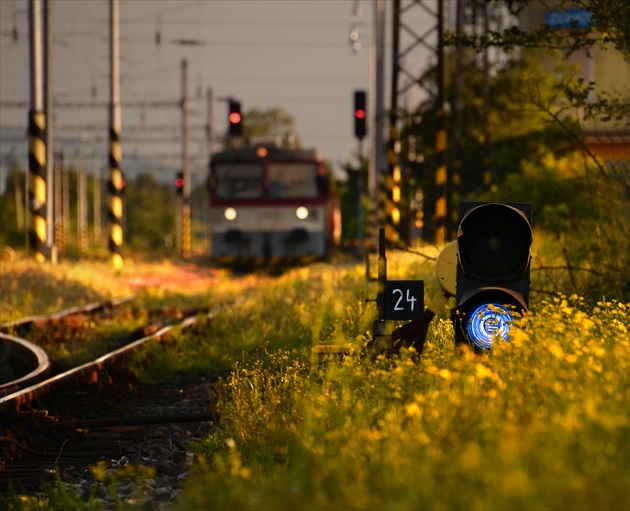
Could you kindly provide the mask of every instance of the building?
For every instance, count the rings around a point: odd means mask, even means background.
[[[535,50],[542,60],[552,66],[556,61],[558,54],[570,65],[576,68],[577,76],[594,85],[590,98],[594,100],[603,93],[621,95],[626,102],[630,102],[630,57],[625,56],[610,44],[603,45],[599,43],[570,53],[557,51],[552,55],[550,50],[540,49]],[[595,154],[601,162],[617,169],[630,170],[630,118],[622,121],[583,120],[584,140],[589,150]],[[520,28],[526,31],[533,30],[545,24],[558,30],[564,30],[573,26],[588,28],[592,23],[591,13],[587,10],[575,8],[553,9],[554,2],[548,2],[548,6],[537,2],[530,2],[519,19]]]

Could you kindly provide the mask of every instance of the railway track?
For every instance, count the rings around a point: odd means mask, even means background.
[[[89,466],[99,462],[115,467],[125,460],[141,464],[154,464],[158,473],[170,475],[183,470],[188,454],[186,442],[211,427],[217,419],[212,400],[212,388],[218,375],[183,379],[151,385],[138,384],[125,366],[131,354],[146,343],[166,340],[174,328],[191,328],[203,315],[210,318],[214,315],[207,309],[170,310],[147,315],[147,325],[137,329],[127,342],[89,361],[62,371],[56,371],[50,361],[43,363],[45,370],[40,367],[35,378],[22,377],[21,381],[4,383],[5,392],[0,396],[0,492],[11,486],[22,491],[34,491],[46,482],[87,477]],[[111,317],[120,304],[97,306],[91,305],[88,309],[76,309],[48,317],[39,316],[0,326],[0,331],[20,331],[34,327],[45,331],[47,325],[58,324],[60,318],[79,317]],[[167,456],[155,457],[151,452],[160,443],[156,435],[170,447],[171,451]],[[22,344],[28,341],[2,333],[3,338]]]
[[[133,297],[126,297],[121,299],[99,303],[93,303],[67,309],[51,315],[30,316],[22,319],[5,323],[0,325],[0,398],[33,384],[42,379],[52,371],[52,364],[46,352],[34,343],[22,338],[9,335],[9,333],[20,333],[31,329],[37,325],[44,328],[64,319],[76,316],[94,315],[100,313],[111,312],[122,305],[130,301]]]

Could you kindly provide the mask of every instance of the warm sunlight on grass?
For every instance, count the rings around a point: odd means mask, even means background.
[[[146,346],[132,364],[139,377],[148,382],[180,373],[203,374],[231,371],[218,387],[220,421],[214,434],[193,446],[200,456],[175,507],[179,510],[216,509],[406,509],[628,509],[630,503],[629,305],[612,300],[588,301],[576,296],[533,294],[530,314],[516,326],[512,342],[498,343],[490,354],[478,355],[456,349],[447,307],[433,321],[421,360],[408,353],[393,359],[362,352],[376,315],[375,298],[378,284],[366,280],[364,265],[318,265],[290,270],[278,277],[251,275],[237,277],[215,270],[205,291],[189,295],[182,286],[134,288],[135,277],[151,280],[141,265],[119,273],[104,265],[46,267],[19,263],[8,272],[3,268],[3,289],[11,289],[24,300],[3,302],[3,317],[54,310],[86,300],[108,298],[136,290],[143,304],[181,303],[212,304],[221,310],[213,320],[202,319],[193,329],[175,333],[167,342]],[[389,278],[425,279],[427,303],[436,291],[431,260],[417,255],[394,253],[389,256]],[[352,351],[345,359],[314,367],[310,361],[310,349],[320,341],[348,345]],[[174,274],[176,267],[166,263],[153,268],[153,275]]]
[[[222,418],[216,433],[197,447],[203,456],[196,474],[187,486],[180,509],[421,509],[627,509],[629,502],[628,331],[630,324],[627,305],[602,301],[592,310],[577,298],[542,301],[511,342],[498,345],[489,356],[454,351],[451,323],[437,321],[420,364],[409,358],[368,360],[357,355],[324,367],[311,367],[299,353],[280,349],[268,355],[268,362],[236,362],[232,377],[223,385],[219,411]],[[312,331],[304,330],[304,350],[315,339]],[[344,325],[342,311],[333,324]]]

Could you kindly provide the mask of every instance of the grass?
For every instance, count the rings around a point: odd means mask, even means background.
[[[239,361],[220,393],[221,422],[216,433],[197,446],[201,460],[177,507],[182,509],[628,509],[630,487],[628,305],[602,301],[593,308],[577,297],[541,300],[511,343],[500,344],[488,356],[453,350],[452,324],[442,319],[434,325],[420,364],[410,354],[397,359],[361,357],[359,351],[341,362],[313,368],[306,360],[309,346],[318,339],[319,328],[302,331],[302,351],[295,346],[300,331],[290,330],[285,337],[294,347],[267,352],[265,361]],[[331,323],[346,330],[337,333],[359,347],[362,336],[339,304],[354,298],[343,291],[344,275],[339,278],[335,304],[329,307],[325,292],[312,294],[323,297],[308,306],[317,313],[305,323],[317,325],[316,318],[332,310]],[[301,305],[286,312],[299,324]],[[366,327],[369,314],[358,314],[359,323]]]
[[[134,297],[133,305],[138,309],[158,308],[163,306],[178,307],[195,307],[228,298],[246,283],[244,278],[229,282],[225,273],[216,272],[223,279],[223,284],[217,293],[217,289],[198,287],[192,280],[178,281],[171,276],[179,266],[167,260],[156,262],[126,259],[121,270],[116,270],[111,263],[104,261],[63,261],[56,265],[37,264],[30,260],[23,258],[12,262],[3,261],[0,265],[0,322],[5,322],[32,315],[49,314],[70,307],[130,296]],[[144,279],[147,275],[152,278]]]
[[[143,301],[164,303],[170,299],[208,301],[226,306],[220,316],[176,335],[168,342],[148,346],[136,359],[137,372],[148,380],[175,374],[231,370],[218,389],[221,420],[214,434],[193,446],[199,457],[174,510],[219,509],[410,509],[630,509],[629,305],[611,300],[587,301],[579,297],[533,293],[531,312],[516,331],[512,342],[499,344],[486,356],[453,349],[453,332],[446,307],[433,322],[421,361],[406,351],[400,358],[364,357],[361,351],[376,316],[375,304],[364,301],[376,295],[376,283],[365,281],[364,267],[320,265],[294,270],[278,278],[250,278],[247,285],[224,276],[206,294],[189,297],[175,289],[172,294],[147,291]],[[418,256],[396,253],[389,256],[389,278],[424,278],[427,302],[435,293],[432,262]],[[322,341],[351,345],[352,352],[346,359],[315,367],[310,364],[310,348]]]
[[[63,321],[58,321],[53,324],[40,325],[36,324],[25,334],[19,336],[19,331],[10,333],[29,340],[44,349],[55,366],[56,370],[63,371],[90,361],[116,348],[128,343],[137,336],[137,330],[147,324],[147,316],[132,315],[128,310],[115,317],[102,320],[82,316],[69,318]]]

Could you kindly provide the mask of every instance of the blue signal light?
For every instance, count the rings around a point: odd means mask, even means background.
[[[513,319],[512,312],[504,305],[496,303],[484,303],[471,310],[467,317],[466,333],[471,342],[476,346],[482,349],[490,349],[496,340],[510,341],[509,333]]]

